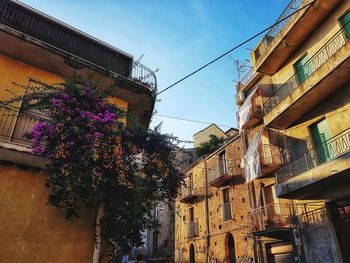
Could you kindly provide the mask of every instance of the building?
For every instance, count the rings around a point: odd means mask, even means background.
[[[249,231],[247,220],[249,206],[247,186],[243,180],[242,171],[240,167],[240,161],[243,154],[243,142],[240,136],[236,132],[236,136],[229,139],[220,148],[210,155],[204,156],[186,169],[185,184],[181,189],[175,203],[175,262],[217,262],[214,260],[220,260],[220,262],[234,262],[234,260],[251,260],[253,257],[253,253],[251,241],[247,236]]]
[[[279,18],[281,22],[272,27],[251,54],[252,60],[252,68],[237,86],[236,103],[241,106],[238,115],[241,130],[247,146],[243,160],[245,176],[249,184],[250,205],[251,209],[249,223],[257,262],[350,262],[349,236],[350,224],[349,174],[350,168],[350,121],[348,112],[350,108],[350,77],[349,73],[350,61],[350,1],[327,0],[303,1],[292,0]],[[300,8],[293,16],[288,16]]]
[[[202,130],[193,135],[194,148],[196,148],[200,146],[200,144],[205,142],[209,140],[210,137],[208,136],[213,135],[214,135],[218,137],[219,138],[227,138],[228,136],[226,133],[215,124],[213,123]],[[232,129],[228,130],[229,131]]]
[[[64,77],[69,77],[75,71],[84,76],[92,75],[103,80],[104,85],[118,84],[113,101],[120,107],[125,109],[143,125],[148,127],[154,106],[157,82],[154,73],[146,67],[133,60],[132,56],[22,3],[16,1],[0,0],[0,100],[6,100],[23,91],[12,82],[27,86],[36,85],[40,83],[50,84],[62,82]],[[70,262],[91,262],[94,242],[93,238],[95,215],[94,211],[82,211],[80,219],[65,220],[64,212],[47,205],[48,191],[45,187],[45,175],[42,170],[47,160],[30,154],[31,142],[24,137],[43,116],[35,112],[23,111],[19,105],[16,107],[1,107],[0,112],[0,238],[2,244],[0,251],[1,262]]]

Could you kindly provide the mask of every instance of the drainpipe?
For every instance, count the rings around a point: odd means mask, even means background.
[[[205,212],[206,230],[207,233],[206,238],[206,263],[210,262],[209,261],[209,255],[210,239],[210,235],[209,230],[210,232],[209,221],[209,214],[208,195],[208,185],[207,166],[207,162],[206,158],[204,158],[205,174]]]

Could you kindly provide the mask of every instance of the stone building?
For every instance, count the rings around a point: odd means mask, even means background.
[[[254,243],[256,262],[350,262],[349,236],[350,224],[350,179],[349,175],[350,127],[349,111],[350,107],[350,58],[350,1],[327,0],[303,1],[292,0],[280,16],[279,21],[263,38],[251,54],[252,58],[252,69],[237,86],[236,103],[241,106],[238,114],[240,127],[247,146],[243,160],[245,177],[249,184],[250,205],[251,209],[248,222]],[[300,8],[294,15],[288,16]]]
[[[175,262],[233,262],[237,259],[242,260],[240,261],[253,259],[253,253],[251,241],[247,236],[248,231],[247,218],[249,207],[248,194],[246,185],[243,179],[240,161],[244,151],[241,136],[236,134],[236,136],[226,141],[224,145],[210,155],[205,156],[198,160],[191,166],[186,169],[186,186],[183,186],[175,204]]]
[[[156,80],[154,73],[144,66],[134,61],[132,56],[22,3],[16,1],[0,0],[0,100],[8,100],[15,94],[20,95],[24,91],[12,82],[25,86],[63,82],[63,78],[71,76],[74,71],[86,77],[92,74],[107,86],[119,80],[119,86],[112,101],[132,115],[135,120],[148,127],[155,102]],[[39,120],[47,117],[37,112],[25,111],[19,104],[0,108],[0,243],[0,262],[92,262],[95,211],[81,211],[80,218],[65,219],[64,212],[47,204],[48,192],[45,186],[45,175],[42,170],[47,161],[41,157],[30,154],[31,142],[25,137]]]

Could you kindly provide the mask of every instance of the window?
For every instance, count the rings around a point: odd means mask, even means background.
[[[194,209],[192,206],[189,210],[189,220],[190,222],[194,222]]]
[[[229,189],[224,189],[223,192],[223,219],[224,221],[229,220],[232,218],[231,209],[231,205],[229,193]]]
[[[308,55],[305,55],[295,63],[294,66],[297,73],[298,79],[300,84],[301,84],[312,74],[312,70],[309,63],[308,64],[309,59]]]
[[[219,156],[219,169],[220,175],[223,175],[227,173],[226,159],[225,155],[225,151],[224,151],[220,153]]]
[[[347,39],[350,39],[350,11],[348,11],[340,20],[342,27],[344,27],[345,34]]]

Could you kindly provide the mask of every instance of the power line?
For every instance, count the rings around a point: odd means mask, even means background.
[[[174,86],[185,80],[191,76],[197,73],[222,58],[233,51],[249,42],[255,38],[269,30],[276,25],[286,20],[295,14],[308,7],[314,3],[316,1],[313,1],[308,4],[304,6],[282,19],[277,21],[272,25],[263,30],[244,41],[240,43],[234,47],[204,65],[172,84],[166,88],[158,92],[156,95],[158,95],[168,90]]]
[[[159,114],[154,114],[154,115],[167,118],[179,120],[184,121],[197,123],[211,125],[209,124],[213,124],[214,123],[205,122],[201,121],[193,120],[177,117],[165,115]],[[227,125],[217,124],[215,123],[216,125],[221,127],[232,128],[232,127]]]

